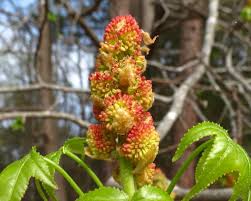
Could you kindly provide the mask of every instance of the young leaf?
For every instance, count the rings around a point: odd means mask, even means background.
[[[72,138],[66,141],[63,147],[63,149],[66,149],[71,152],[77,154],[83,155],[84,153],[84,148],[86,141],[86,139],[82,137],[76,137]]]
[[[178,160],[187,148],[188,146],[202,138],[208,136],[212,137],[213,143],[206,147],[197,165],[196,170],[195,176],[196,184],[192,188],[188,194],[183,198],[183,201],[188,201],[201,191],[203,190],[222,176],[232,172],[238,172],[238,178],[233,188],[233,193],[229,201],[234,201],[239,199],[246,200],[251,200],[251,163],[249,157],[243,148],[234,142],[228,135],[227,131],[217,124],[209,122],[203,122],[190,129],[184,136],[181,141],[173,158],[173,162],[174,161]]]
[[[137,191],[132,198],[132,201],[172,201],[172,199],[166,192],[159,188],[151,186],[144,186]]]
[[[53,161],[57,164],[59,164],[62,154],[62,150],[60,148],[59,150],[48,155],[46,157]],[[49,196],[54,198],[55,201],[56,199],[55,189],[48,185],[44,183],[42,183],[42,185],[46,192]],[[49,173],[52,178],[54,178],[55,170],[53,167],[49,166]]]
[[[21,117],[17,117],[13,123],[12,122],[11,129],[14,131],[23,131],[24,129],[25,120]]]
[[[47,16],[49,21],[55,23],[57,20],[57,15],[51,12],[49,12]]]
[[[75,137],[66,141],[62,147],[57,151],[45,156],[57,164],[61,163],[60,162],[60,160],[64,150],[67,150],[73,153],[79,154],[82,155],[84,154],[84,150],[85,138],[79,137]],[[44,189],[46,190],[46,192],[49,196],[54,198],[54,200],[56,200],[55,189],[54,189],[49,186],[45,184],[42,184]],[[52,178],[53,178],[55,173],[55,169],[54,168],[50,166],[49,168],[49,172]]]
[[[240,15],[243,20],[249,22],[251,22],[251,6],[245,6],[242,10]]]
[[[103,187],[101,188],[100,188],[85,194],[85,195],[77,199],[76,201],[129,201],[128,195],[124,192],[118,189],[110,187]]]
[[[44,161],[42,156],[33,149],[30,153],[23,158],[19,160],[12,163],[3,170],[0,175],[0,201],[20,201],[22,198],[27,188],[30,178],[33,177],[46,184],[52,188],[57,189],[53,179],[49,173],[49,168],[46,162]]]

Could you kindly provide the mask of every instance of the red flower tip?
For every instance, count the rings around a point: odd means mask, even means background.
[[[138,83],[134,86],[128,88],[128,92],[129,94],[134,96],[135,100],[137,100],[142,106],[145,110],[148,110],[152,105],[154,100],[154,96],[152,90],[152,84],[151,80],[147,80],[143,75],[138,81]]]
[[[154,160],[158,151],[159,140],[159,136],[154,127],[151,120],[147,122],[141,122],[133,127],[128,134],[125,143],[122,145],[121,150],[121,154],[127,158],[135,163],[137,167],[136,166],[135,172],[137,172],[150,163]]]
[[[87,140],[88,146],[85,151],[87,152],[85,153],[91,157],[99,159],[109,159],[110,155],[113,150],[115,150],[115,140],[112,136],[107,133],[102,125],[91,125],[88,130],[87,135]]]
[[[139,44],[141,43],[142,38],[142,34],[140,29],[136,21],[131,15],[126,15],[128,16],[118,16],[114,18],[113,19],[107,26],[105,30],[104,40],[107,41],[112,40],[116,40],[121,38],[128,39],[135,41]]]

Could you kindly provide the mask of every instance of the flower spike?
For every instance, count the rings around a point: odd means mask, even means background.
[[[142,75],[145,70],[147,65],[144,53],[148,54],[149,50],[147,46],[153,44],[157,37],[151,38],[149,34],[140,29],[136,21],[131,15],[115,17],[106,27],[104,36],[104,40],[100,45],[99,53],[96,62],[96,72],[90,75],[91,89],[91,98],[93,102],[93,111],[95,118],[101,123],[98,125],[91,125],[87,133],[87,138],[88,146],[86,150],[87,155],[99,159],[122,159],[132,167],[136,183],[139,187],[148,184],[153,184],[153,179],[156,172],[153,162],[158,152],[159,136],[154,127],[152,116],[147,110],[152,106],[154,98],[152,88],[152,83]],[[120,164],[114,177],[119,180],[122,165]]]

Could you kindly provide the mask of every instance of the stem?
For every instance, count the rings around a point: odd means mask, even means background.
[[[42,188],[38,180],[36,178],[35,180],[35,185],[40,196],[43,200],[44,201],[48,201],[48,200],[45,194],[44,193]]]
[[[191,153],[188,158],[187,158],[179,169],[178,171],[172,180],[169,186],[168,185],[167,193],[170,194],[173,190],[175,186],[183,174],[190,164],[194,159],[196,157],[210,144],[212,143],[212,140],[209,141],[202,144]]]
[[[130,196],[128,197],[132,197],[135,191],[135,185],[132,170],[132,166],[130,162],[124,158],[120,157],[122,158],[119,158],[120,176],[120,177],[124,191]]]
[[[98,187],[102,187],[103,185],[99,178],[97,176],[88,166],[85,162],[81,160],[78,156],[67,150],[64,150],[64,153],[69,157],[78,163],[87,173],[94,181]]]
[[[65,170],[53,161],[45,157],[44,156],[44,160],[55,168],[68,182],[72,187],[79,195],[79,196],[83,196],[84,194],[83,192],[71,177]]]
[[[58,201],[58,200],[54,194],[54,192],[47,189],[48,190],[45,189],[46,192],[48,196],[51,200],[52,201]]]

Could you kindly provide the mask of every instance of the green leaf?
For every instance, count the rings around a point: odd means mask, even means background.
[[[82,137],[76,137],[72,138],[66,141],[63,147],[63,149],[66,149],[71,152],[77,154],[83,155],[84,153],[84,148],[86,141],[86,139]]]
[[[24,124],[25,122],[23,118],[21,117],[17,117],[14,121],[11,126],[11,129],[14,131],[23,131],[24,129]]]
[[[251,22],[251,6],[245,6],[242,10],[240,15],[243,20],[249,22]]]
[[[48,20],[51,22],[55,23],[57,20],[57,15],[51,12],[50,11],[47,15]]]
[[[159,188],[151,186],[144,186],[137,191],[132,198],[132,201],[172,201],[172,199],[166,192]]]
[[[233,193],[229,201],[234,201],[239,199],[246,200],[251,200],[251,163],[248,155],[243,148],[234,142],[228,135],[227,131],[217,124],[209,122],[204,122],[195,126],[189,130],[184,136],[181,141],[173,158],[173,162],[179,159],[187,148],[193,143],[204,137],[210,136],[214,142],[207,147],[206,147],[197,165],[195,175],[196,184],[192,188],[188,194],[183,198],[183,201],[187,201],[193,198],[197,194],[206,188],[211,184],[224,175],[233,172],[238,172],[238,178],[233,188]]]
[[[62,150],[60,148],[59,150],[48,155],[46,157],[53,161],[57,164],[59,164],[62,154]],[[48,185],[44,183],[42,185],[48,195],[56,200],[56,198],[55,189]],[[51,166],[49,166],[49,173],[52,178],[54,178],[55,170],[56,169]]]
[[[49,168],[47,164],[44,160],[42,156],[33,149],[30,153],[21,159],[12,163],[3,170],[0,175],[0,201],[17,201],[21,200],[26,190],[30,180],[32,176],[33,177],[46,184],[52,188],[57,189],[53,179],[49,173]]]
[[[129,201],[128,195],[124,192],[118,189],[110,187],[104,187],[91,191],[87,193],[83,196],[77,199],[76,201]]]

